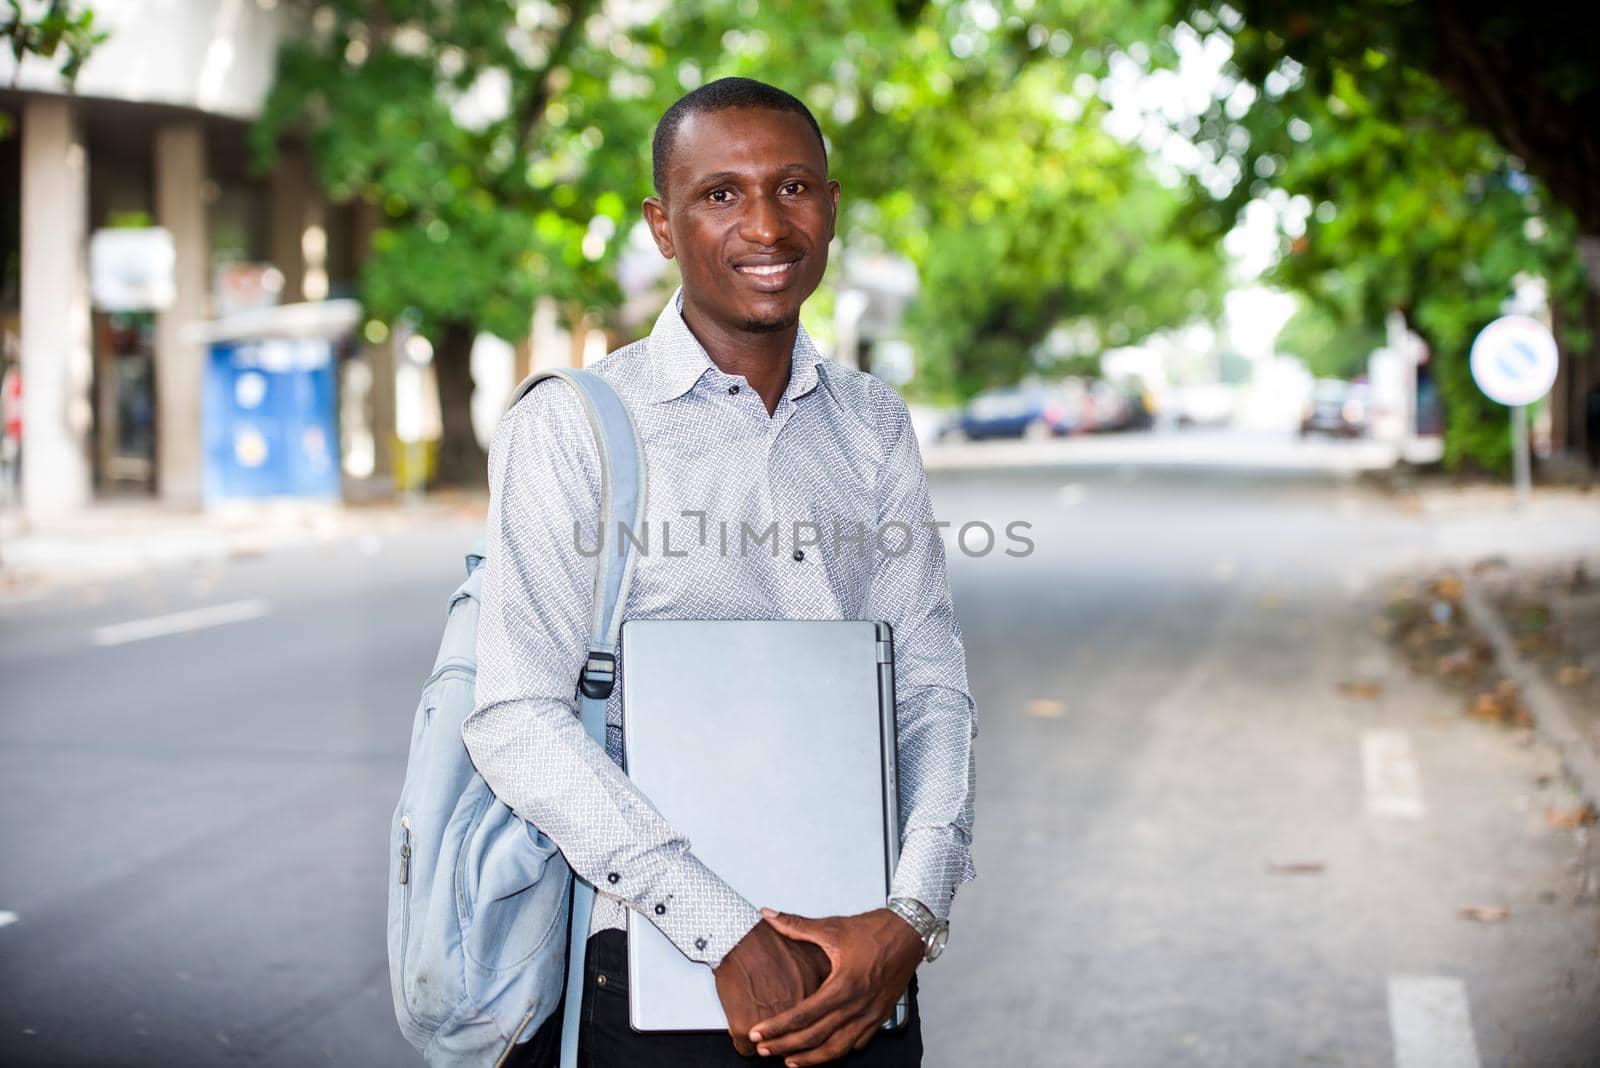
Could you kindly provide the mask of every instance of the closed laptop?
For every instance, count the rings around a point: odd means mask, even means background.
[[[898,849],[894,753],[893,639],[888,624],[868,621],[735,621],[635,620],[622,626],[625,765],[631,778],[668,822],[688,838],[695,854],[753,904],[809,916],[861,913],[884,906]],[[685,957],[648,919],[630,911],[628,921],[631,1026],[640,1031],[725,1030],[727,1025],[710,969]]]

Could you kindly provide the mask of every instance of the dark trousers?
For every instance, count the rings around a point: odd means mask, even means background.
[[[726,1033],[689,1032],[683,1033],[635,1033],[629,1023],[626,936],[622,931],[603,931],[590,938],[587,948],[579,1052],[580,1068],[747,1068],[753,1065],[782,1066],[782,1058],[740,1057]],[[880,1032],[866,1047],[830,1064],[860,1068],[918,1068],[922,1060],[922,1042],[915,976],[910,983],[908,1024],[902,1029]],[[534,1037],[508,1060],[508,1068],[549,1068],[559,1062],[561,1007]]]

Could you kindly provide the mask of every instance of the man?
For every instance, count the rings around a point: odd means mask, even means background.
[[[504,417],[491,447],[488,552],[481,605],[477,707],[463,729],[468,750],[494,792],[556,842],[575,871],[598,888],[583,991],[581,1053],[596,1068],[740,1064],[753,1052],[792,1064],[916,1065],[922,1057],[913,972],[942,935],[957,884],[972,877],[973,714],[961,645],[915,436],[904,403],[881,381],[823,360],[798,322],[800,308],[822,278],[835,225],[840,186],[828,178],[825,145],[814,118],[798,99],[757,81],[726,78],[690,93],[665,113],[654,136],[654,195],[643,212],[662,255],[679,262],[683,285],[645,338],[594,365],[629,405],[641,434],[650,484],[648,521],[655,551],[639,554],[625,618],[852,618],[889,620],[896,634],[898,761],[903,836],[889,907],[856,916],[813,919],[760,912],[704,865],[621,772],[622,686],[610,698],[605,752],[584,733],[575,714],[574,683],[585,655],[593,564],[599,484],[599,459],[575,394],[561,385],[536,388]],[[630,906],[649,919],[688,957],[712,967],[733,1040],[712,1034],[640,1034],[627,1026],[624,916]],[[913,1014],[903,1031],[879,1030],[909,985]],[[792,550],[778,554],[777,537],[750,548],[745,529],[761,532],[794,530]],[[558,1042],[559,1012],[529,1044],[530,1059]],[[825,546],[815,532],[866,536]]]

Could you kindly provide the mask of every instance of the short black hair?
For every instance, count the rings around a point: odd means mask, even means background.
[[[826,162],[827,146],[819,125],[812,113],[801,100],[776,87],[753,79],[739,77],[726,77],[703,85],[687,93],[668,108],[657,124],[652,143],[652,179],[657,195],[662,192],[671,151],[680,125],[691,115],[740,108],[759,108],[790,112],[802,116],[816,135]]]

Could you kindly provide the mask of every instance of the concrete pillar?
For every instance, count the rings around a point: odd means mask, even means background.
[[[70,99],[32,96],[25,101],[21,127],[21,361],[23,385],[22,504],[31,519],[67,513],[86,505],[91,496],[90,428],[91,334],[87,271],[88,160],[86,148],[77,125]]]
[[[397,386],[396,341],[392,334],[376,345],[363,340],[361,353],[372,371],[371,409],[371,428],[374,438],[374,467],[372,479],[393,485],[395,467]],[[356,204],[355,229],[355,257],[358,267],[366,262],[371,253],[371,241],[381,222],[378,207],[359,200]]]
[[[197,507],[201,504],[202,480],[201,397],[205,356],[204,345],[183,338],[184,328],[210,318],[210,278],[206,150],[203,126],[193,120],[165,126],[157,131],[154,146],[156,222],[171,232],[175,247],[175,303],[156,317],[155,362],[157,421],[157,480],[162,501],[182,507]]]
[[[324,233],[322,205],[312,178],[310,163],[305,153],[296,146],[283,146],[269,180],[269,259],[284,275],[284,286],[280,296],[280,303],[292,303],[310,299],[323,299],[326,295],[326,279],[324,271],[322,293],[307,295],[307,240],[311,239],[314,253],[320,252],[315,237]],[[320,249],[325,251],[325,236]]]

